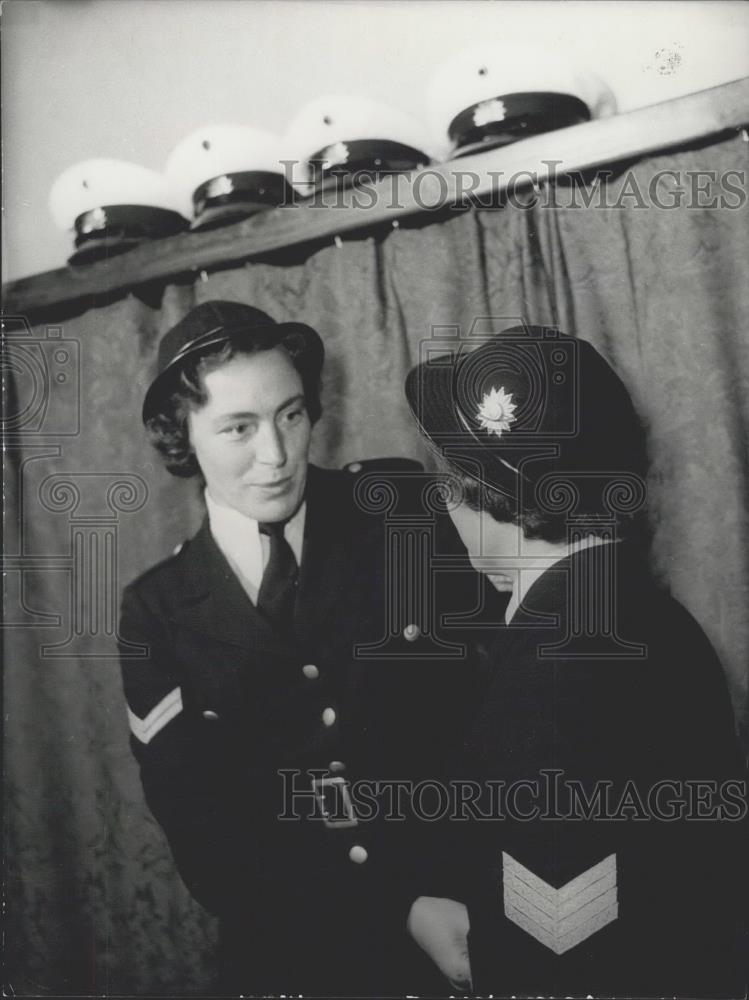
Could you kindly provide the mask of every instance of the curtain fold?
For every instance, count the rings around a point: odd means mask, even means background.
[[[121,587],[196,530],[203,513],[196,487],[166,475],[143,437],[139,412],[160,335],[199,301],[222,297],[251,303],[279,319],[302,319],[319,329],[326,345],[322,415],[314,434],[313,459],[331,467],[360,458],[400,454],[430,460],[404,403],[402,378],[424,349],[457,328],[464,337],[517,323],[549,324],[590,340],[604,353],[625,381],[648,431],[652,464],[650,495],[656,567],[714,642],[726,669],[738,717],[746,723],[749,585],[747,503],[747,426],[749,422],[749,286],[745,274],[749,237],[744,207],[660,209],[623,198],[619,208],[552,207],[539,203],[451,212],[290,254],[287,263],[257,261],[166,288],[158,309],[131,295],[55,326],[37,327],[11,347],[8,369],[16,391],[13,440],[10,445],[6,518],[5,738],[8,980],[18,993],[203,993],[211,983],[216,926],[189,897],[174,873],[164,839],[146,809],[127,743],[127,728],[114,647],[114,615]],[[747,145],[738,137],[642,160],[606,183],[609,204],[635,179],[644,192],[656,171],[746,170]]]

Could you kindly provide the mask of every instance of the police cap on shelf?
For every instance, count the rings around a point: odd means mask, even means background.
[[[449,141],[452,158],[508,144],[530,136],[563,128],[616,112],[614,97],[608,86],[595,75],[556,52],[542,46],[506,41],[481,44],[461,51],[442,65],[429,82],[427,98],[430,122],[436,134]]]
[[[645,474],[645,455],[642,429],[626,388],[601,354],[588,342],[545,327],[519,326],[487,338],[479,347],[465,342],[449,354],[430,357],[409,372],[406,382],[406,397],[422,433],[451,466],[513,499],[537,487],[545,476],[581,474],[582,493],[600,497],[601,479],[621,473]]]
[[[318,376],[324,360],[324,346],[318,333],[306,324],[295,322],[277,322],[265,312],[237,301],[211,300],[200,304],[185,315],[183,319],[165,333],[159,343],[155,376],[146,393],[141,416],[145,424],[155,415],[165,392],[171,391],[172,379],[177,375],[180,365],[186,358],[196,356],[210,348],[214,348],[230,340],[240,342],[245,335],[253,349],[271,349],[282,343],[293,350],[295,358],[304,358],[303,368]]]
[[[420,122],[404,112],[372,100],[344,95],[330,95],[316,98],[302,107],[290,124],[286,133],[287,154],[308,167],[312,187],[317,190],[355,182],[357,173],[376,178],[386,174],[407,172],[428,164],[431,157],[427,154],[428,136]]]
[[[286,179],[279,137],[270,132],[246,126],[228,124],[208,126],[196,130],[181,140],[168,157],[165,172],[178,198],[183,212],[193,218],[192,229],[206,229],[235,222],[260,212],[293,201],[293,192]]]
[[[86,263],[123,252],[142,242],[172,235],[187,228],[188,222],[179,212],[166,180],[161,173],[133,163],[110,159],[92,159],[70,166],[55,181],[50,191],[49,208],[58,228],[75,231],[75,251],[68,261],[74,264]]]

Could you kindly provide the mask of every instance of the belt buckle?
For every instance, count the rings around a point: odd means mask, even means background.
[[[339,776],[332,777],[316,778],[312,779],[312,787],[324,824],[327,828],[343,829],[357,826],[358,822],[348,788],[347,780]],[[331,797],[334,803],[331,809]],[[326,795],[326,790],[333,791]]]

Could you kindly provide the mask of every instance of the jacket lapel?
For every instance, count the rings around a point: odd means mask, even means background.
[[[340,640],[347,641],[346,635],[331,636],[331,623],[345,626],[353,619],[347,610],[356,606],[361,584],[358,573],[362,553],[351,549],[356,539],[351,523],[351,500],[338,481],[338,474],[309,465],[306,495],[305,532],[293,638],[280,636],[251,602],[212,536],[207,517],[183,555],[181,593],[175,596],[175,610],[171,619],[180,626],[206,634],[217,641],[246,647],[257,651],[266,648],[278,649],[279,643]]]
[[[266,646],[278,647],[278,637],[268,622],[252,603],[211,535],[207,517],[200,530],[190,543],[184,556],[183,571],[184,588],[177,598],[177,605],[172,617],[174,623],[209,636],[216,641],[256,649]]]

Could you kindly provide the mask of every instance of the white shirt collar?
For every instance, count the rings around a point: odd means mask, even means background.
[[[269,554],[269,540],[259,532],[258,521],[247,516],[234,509],[220,504],[212,498],[206,488],[204,495],[211,533],[216,543],[253,603],[256,603],[260,585]],[[285,525],[284,536],[291,547],[299,566],[301,566],[306,512],[305,500],[294,515]]]
[[[505,623],[509,625],[528,592],[538,579],[549,569],[558,562],[566,558],[571,554],[596,545],[607,544],[613,540],[590,535],[575,542],[557,559],[551,561],[539,559],[536,566],[532,565],[534,560],[528,560],[529,566],[516,570],[516,582],[505,612]],[[539,565],[542,561],[544,565]]]

